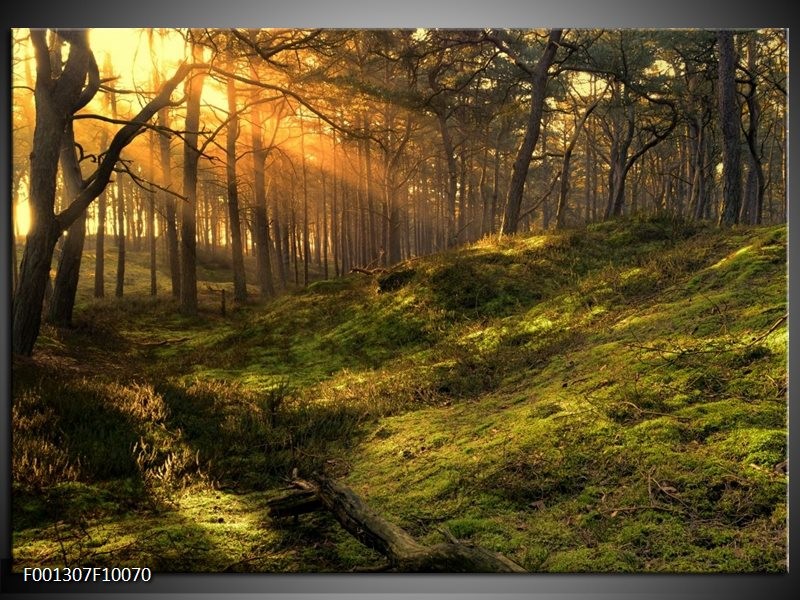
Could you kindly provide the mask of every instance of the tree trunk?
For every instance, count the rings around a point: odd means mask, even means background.
[[[728,226],[738,223],[741,201],[741,165],[739,131],[741,124],[736,96],[735,66],[736,59],[733,41],[733,35],[731,31],[722,30],[717,32],[717,41],[719,49],[718,73],[719,105],[723,147],[723,205],[719,224]]]
[[[156,195],[155,191],[148,192],[147,217],[147,230],[149,250],[150,265],[150,295],[155,297],[157,294],[157,241],[156,228],[155,205],[155,199]],[[150,165],[150,176],[154,179],[153,154],[152,149],[149,155]],[[151,148],[154,148],[155,136],[151,135]]]
[[[327,197],[326,174],[321,165],[322,199],[321,230],[321,237],[322,255],[324,279],[328,280],[329,276],[328,252],[329,236],[327,222]]]
[[[692,153],[691,162],[690,206],[692,211],[692,215],[695,220],[699,220],[703,218],[706,212],[705,202],[707,197],[705,191],[705,166],[706,142],[705,129],[701,115],[696,115],[689,121],[689,130],[691,134]]]
[[[84,242],[86,235],[86,214],[83,214],[69,229],[59,258],[55,281],[53,285],[53,295],[50,299],[49,313],[47,319],[52,324],[64,327],[72,325],[72,311],[75,306],[75,296],[78,290],[78,281],[80,273]]]
[[[613,137],[610,152],[609,194],[604,219],[621,216],[624,203],[626,178],[627,174],[628,152],[635,133],[635,119],[633,106],[628,97],[628,89],[623,81],[621,93],[621,102],[625,117],[624,125],[615,123]]]
[[[117,246],[118,254],[116,279],[115,296],[119,298],[123,296],[124,292],[125,261],[126,255],[125,219],[124,210],[124,189],[122,175],[118,173],[116,184],[117,193],[116,197],[117,233]]]
[[[31,39],[34,47],[37,69],[35,92],[36,118],[31,156],[29,201],[31,209],[31,226],[27,236],[20,269],[20,279],[12,304],[12,352],[27,356],[31,355],[40,330],[42,309],[54,248],[62,230],[54,212],[57,169],[62,140],[68,118],[80,100],[84,82],[94,60],[88,45],[88,33],[82,30],[70,32],[70,49],[65,68],[57,79],[52,79],[52,68],[44,30],[31,30]]]
[[[459,174],[458,179],[459,183],[457,223],[457,227],[454,236],[453,243],[457,245],[464,243],[466,240],[466,231],[468,220],[468,196],[467,173],[467,162],[466,158],[467,152],[466,143],[464,143],[458,160],[459,166]]]
[[[562,229],[565,224],[565,217],[567,198],[569,190],[570,167],[571,157],[578,140],[579,135],[585,124],[587,119],[599,104],[600,97],[584,111],[580,120],[575,123],[575,128],[572,136],[565,150],[563,160],[560,177],[560,184],[559,197],[556,215],[556,229]]]
[[[59,326],[70,326],[71,322],[79,278],[81,262],[85,238],[86,220],[85,212],[70,226],[62,248],[53,290],[53,295],[50,301],[48,321]],[[75,144],[72,123],[66,125],[61,151],[61,163],[64,182],[64,191],[67,198],[71,200],[78,195],[83,183],[80,167],[75,152]]]
[[[746,134],[749,152],[748,169],[744,199],[741,211],[741,221],[751,224],[761,224],[765,189],[765,178],[758,138],[758,132],[760,116],[760,108],[757,93],[757,82],[755,78],[757,51],[756,31],[752,31],[749,35],[748,48],[748,69],[751,74],[750,89],[746,96],[749,118],[748,128]]]
[[[544,102],[547,92],[548,71],[555,58],[556,51],[562,35],[562,29],[553,29],[550,33],[547,45],[534,70],[531,78],[532,90],[530,109],[525,135],[514,162],[501,231],[504,236],[517,233],[525,184],[533,153],[539,137]]]
[[[298,241],[298,235],[295,206],[292,206],[290,231],[291,233],[291,252],[294,270],[294,278],[295,286],[299,286],[300,282],[299,275],[299,261],[300,245]]]
[[[337,278],[340,276],[340,266],[339,261],[340,257],[339,246],[339,233],[337,220],[338,200],[338,189],[339,185],[337,167],[337,155],[336,134],[335,130],[332,134],[332,195],[331,218],[331,244],[332,258],[334,265],[334,273]]]
[[[367,253],[364,259],[364,264],[368,264],[376,260],[379,256],[378,229],[375,218],[376,212],[373,201],[373,192],[371,146],[370,139],[364,139],[365,172],[365,202],[366,218],[364,221],[367,227]],[[365,128],[367,122],[365,117]]]
[[[16,212],[18,204],[19,194],[18,190],[22,178],[18,178],[14,185],[14,192],[11,204],[11,221],[10,225],[11,243],[12,282],[11,296],[13,296],[17,288],[19,280],[19,266],[17,256],[17,223]]]
[[[284,237],[282,234],[281,219],[284,218],[280,209],[278,198],[279,194],[275,190],[273,193],[273,206],[272,213],[273,237],[275,241],[276,262],[278,270],[278,275],[281,287],[286,288],[287,283],[288,261],[288,253],[287,248],[283,241]]]
[[[103,298],[105,294],[104,281],[104,277],[105,263],[104,259],[105,247],[105,234],[107,211],[107,191],[105,190],[99,195],[97,217],[98,221],[96,233],[95,250],[96,257],[95,260],[94,293],[94,298]],[[108,144],[107,134],[104,130],[101,136],[101,147],[106,148]]]
[[[121,174],[117,174],[116,187],[116,206],[117,242],[118,255],[115,293],[116,297],[122,297],[124,292],[125,258],[126,245],[125,232],[125,220],[124,191],[123,180]],[[112,116],[114,119],[118,119],[116,99],[116,94],[112,91],[109,95],[109,99]]]
[[[214,250],[211,239],[216,237],[216,232],[210,235],[210,230],[216,230],[216,227],[212,226],[212,203],[210,198],[208,181],[202,182],[198,182],[198,188],[197,217],[198,225],[197,229],[198,235],[198,241],[205,250]],[[226,235],[226,250],[232,250],[231,235]],[[229,232],[230,220],[227,215],[226,211],[222,210],[226,217],[224,231]]]
[[[132,240],[134,249],[137,252],[141,250],[141,242],[143,234],[144,221],[140,187],[131,186],[130,199],[131,201],[127,204],[128,218],[129,225],[128,230]]]
[[[303,121],[301,115],[300,122],[301,169],[302,177],[303,211],[302,253],[303,255],[303,285],[308,287],[309,279],[309,259],[310,251],[309,228],[308,186],[307,175],[307,164],[305,152],[305,137]]]
[[[502,158],[502,153],[500,144],[505,132],[505,126],[499,131],[495,147],[493,170],[493,184],[490,215],[490,234],[496,233],[497,223],[498,202],[500,195],[500,174]]]
[[[176,198],[171,194],[164,192],[167,250],[171,280],[171,290],[173,298],[179,299],[181,282],[180,271],[180,261],[177,226]],[[170,138],[167,133],[159,132],[159,150],[161,170],[161,178],[162,186],[167,189],[171,188],[172,182],[170,151]],[[169,128],[169,117],[168,108],[164,107],[158,112],[158,120],[160,127]]]
[[[342,184],[342,191],[341,202],[342,206],[341,213],[340,233],[341,239],[341,273],[348,273],[353,263],[352,237],[350,230],[350,223],[347,218],[348,210],[348,187],[344,181]]]
[[[253,104],[252,115],[253,122],[251,128],[252,154],[254,173],[254,238],[256,246],[257,272],[261,296],[266,298],[274,295],[270,254],[271,244],[267,211],[267,202],[265,182],[265,168],[266,152],[263,147],[261,115],[257,104]]]
[[[447,124],[444,109],[436,114],[439,126],[447,170],[446,226],[445,231],[445,239],[446,247],[451,247],[457,243],[456,214],[456,202],[458,186],[458,170],[454,147],[451,134]]]
[[[232,256],[234,294],[234,302],[245,303],[247,299],[247,294],[244,264],[238,194],[236,175],[236,142],[239,132],[236,98],[235,80],[228,78],[227,83],[227,93],[229,120],[227,127],[226,152],[226,175],[228,207]],[[262,187],[263,185],[263,167],[262,169]]]
[[[322,236],[321,227],[321,223],[320,206],[319,202],[314,202],[314,219],[313,236],[314,244],[313,242],[315,263],[319,271],[322,267],[321,244],[320,240]]]
[[[200,72],[190,77],[186,85],[187,107],[185,126],[184,167],[183,174],[183,194],[185,198],[181,205],[181,276],[180,305],[182,313],[196,316],[198,307],[197,300],[196,253],[197,242],[196,237],[197,184],[199,154],[198,149],[198,136],[200,112],[200,103],[204,74]],[[200,45],[192,42],[192,54],[197,63],[202,60]]]
[[[592,221],[592,213],[591,209],[592,205],[591,198],[592,198],[591,179],[593,164],[591,149],[591,127],[587,127],[587,132],[585,141],[584,168],[584,224],[587,225]]]

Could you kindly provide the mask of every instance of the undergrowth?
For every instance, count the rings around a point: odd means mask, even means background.
[[[200,317],[180,317],[164,289],[156,300],[135,291],[123,299],[90,299],[90,276],[83,281],[73,330],[45,329],[33,360],[15,360],[13,391],[13,526],[15,566],[47,564],[150,564],[161,570],[249,571],[348,570],[381,561],[322,514],[309,516],[294,525],[270,521],[263,507],[296,468],[301,475],[324,471],[345,480],[377,510],[428,544],[443,541],[442,532],[505,554],[531,571],[783,571],[786,567],[786,232],[784,226],[724,230],[662,218],[607,222],[576,231],[490,240],[399,266],[380,276],[355,275],[315,284],[262,305],[239,306],[221,316],[218,295],[202,284]],[[204,255],[202,272],[214,289],[228,280],[227,262]]]

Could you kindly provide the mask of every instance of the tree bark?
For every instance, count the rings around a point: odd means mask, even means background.
[[[364,222],[365,242],[364,246],[367,250],[363,262],[365,265],[370,264],[379,257],[379,245],[377,240],[378,236],[373,199],[372,166],[371,161],[371,140],[367,138],[363,140],[365,167],[365,172],[364,205],[366,212],[366,216],[363,220]],[[364,116],[364,128],[367,129],[369,124],[366,116]]]
[[[340,276],[340,267],[339,260],[340,256],[339,247],[339,235],[337,219],[338,189],[337,154],[336,133],[335,130],[332,134],[332,195],[331,218],[331,244],[332,258],[334,265],[334,273],[337,278]]]
[[[235,82],[231,77],[227,79],[227,95],[229,119],[227,127],[226,152],[226,175],[228,207],[233,273],[234,300],[239,303],[246,303],[247,295],[242,240],[242,236],[236,175],[236,142],[239,132]]]
[[[327,180],[325,171],[321,165],[320,170],[322,189],[322,194],[321,234],[322,257],[323,271],[324,279],[328,280],[329,276],[328,248],[329,238],[327,207],[327,187],[326,182]]]
[[[446,230],[445,235],[446,247],[450,247],[456,245],[456,202],[458,186],[458,172],[454,146],[451,134],[447,124],[445,112],[443,108],[437,114],[437,119],[441,136],[443,150],[447,167],[447,198],[446,205],[447,209]]]
[[[119,298],[123,297],[126,255],[125,215],[124,208],[124,188],[122,176],[118,174],[116,183],[117,195],[116,201],[117,217],[117,248],[118,252],[115,296]]]
[[[85,238],[86,220],[85,211],[70,227],[62,247],[49,308],[48,321],[59,326],[70,326],[71,322],[79,278],[81,262]],[[60,158],[64,182],[64,190],[67,198],[75,198],[84,184],[75,151],[75,145],[72,124],[68,123],[64,134]]]
[[[706,139],[705,126],[701,115],[694,115],[689,122],[690,140],[692,149],[691,164],[690,205],[694,219],[699,220],[703,218],[706,212],[705,204],[707,199],[705,180],[706,180],[705,166],[706,146]]]
[[[720,217],[720,225],[729,226],[738,223],[741,201],[741,159],[739,131],[741,124],[736,96],[735,66],[736,59],[733,41],[733,32],[722,30],[717,33],[717,40],[719,53],[718,70],[719,108],[723,147],[723,205]]]
[[[179,299],[181,282],[180,271],[180,260],[177,225],[176,197],[164,191],[167,251],[170,270],[171,291],[173,298]],[[159,132],[159,150],[162,186],[166,189],[172,188],[172,181],[170,147],[170,138],[167,133]],[[158,122],[161,127],[169,128],[169,116],[168,107],[163,107],[158,114]]]
[[[284,237],[281,225],[281,219],[286,217],[281,212],[277,191],[273,192],[272,215],[273,237],[275,241],[276,262],[278,270],[278,275],[281,287],[286,288],[287,283],[288,263],[289,259],[288,254],[288,248],[284,241]]]
[[[105,266],[105,234],[107,211],[107,191],[104,190],[99,196],[98,205],[98,220],[95,244],[95,256],[94,293],[94,298],[103,298],[105,294],[105,280],[104,276]],[[101,136],[101,147],[106,148],[108,144],[107,134],[104,130]]]
[[[125,225],[126,221],[125,215],[124,194],[124,189],[122,176],[118,173],[116,181],[116,213],[117,235],[117,249],[118,251],[115,296],[121,298],[124,293],[124,286],[126,247]],[[114,119],[118,118],[116,99],[116,94],[112,91],[109,95],[111,114]]]
[[[267,153],[263,147],[261,114],[257,104],[252,106],[252,115],[253,123],[251,128],[252,156],[254,172],[254,194],[255,198],[254,211],[254,223],[258,278],[261,295],[266,298],[274,296],[274,292],[270,254],[271,244],[267,211],[267,203],[265,181],[265,164]]]
[[[386,556],[392,569],[401,572],[448,572],[452,573],[489,572],[526,572],[523,568],[506,557],[479,547],[469,546],[456,541],[429,546],[422,545],[404,530],[382,518],[348,487],[334,480],[319,476],[313,481],[297,480],[293,483],[301,491],[270,502],[270,515],[277,518],[312,512],[323,507],[328,510],[345,529],[363,544]]]
[[[496,233],[497,225],[498,201],[500,197],[500,175],[503,153],[501,147],[501,142],[506,133],[507,128],[505,121],[498,134],[495,146],[493,169],[493,184],[490,214],[490,234]]]
[[[309,228],[308,186],[307,175],[307,164],[305,152],[305,133],[302,115],[299,121],[300,125],[301,168],[302,178],[303,212],[302,253],[303,255],[303,285],[308,287],[309,279],[309,259],[310,251]]]
[[[748,48],[748,68],[751,78],[748,83],[750,87],[746,97],[749,119],[746,137],[749,151],[748,170],[743,204],[741,210],[741,221],[751,224],[761,224],[766,184],[761,153],[759,146],[758,134],[760,115],[760,107],[757,94],[758,85],[755,74],[757,67],[756,61],[758,49],[756,35],[758,34],[754,31],[749,33]]]
[[[151,296],[157,296],[157,279],[156,228],[155,205],[155,191],[149,191],[147,201],[147,230],[149,250],[150,265],[150,292]],[[155,179],[154,158],[155,138],[155,134],[151,129],[150,138],[150,143],[151,149],[148,155],[149,167],[149,175],[152,181]]]
[[[511,235],[517,233],[525,184],[534,149],[537,143],[540,131],[544,102],[547,92],[548,71],[554,60],[557,48],[562,36],[562,29],[554,29],[550,32],[548,41],[543,53],[531,74],[532,94],[529,115],[525,135],[514,162],[501,231],[502,235]]]
[[[181,275],[180,308],[185,315],[197,315],[197,299],[196,252],[197,244],[196,236],[197,180],[199,155],[198,150],[198,137],[200,113],[200,100],[204,76],[202,72],[189,77],[186,85],[187,109],[185,124],[184,166],[183,175],[183,194],[185,198],[181,205]],[[197,60],[201,52],[199,44],[192,42],[192,55]]]
[[[16,213],[18,202],[20,180],[18,179],[14,184],[14,191],[11,203],[11,221],[10,225],[11,245],[12,281],[12,287],[11,292],[12,298],[18,286],[19,278],[19,265],[17,257],[17,224]]]

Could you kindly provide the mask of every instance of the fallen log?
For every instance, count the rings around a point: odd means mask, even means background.
[[[403,572],[526,572],[523,568],[506,557],[483,548],[466,545],[455,540],[431,546],[422,545],[403,529],[385,520],[371,509],[353,490],[334,480],[321,476],[315,476],[313,481],[294,479],[293,486],[300,489],[268,503],[270,516],[277,518],[302,514],[323,508],[328,510],[345,529],[363,544],[377,551],[386,557],[392,570]]]
[[[312,491],[299,490],[273,500],[269,502],[269,513],[271,517],[278,518],[299,515],[317,511],[324,508],[316,492]]]

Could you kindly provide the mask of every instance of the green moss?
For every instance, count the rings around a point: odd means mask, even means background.
[[[337,571],[379,565],[384,559],[361,546],[327,515],[309,515],[292,524],[266,518],[265,504],[295,467],[304,475],[321,469],[345,480],[379,512],[426,543],[441,543],[443,527],[456,537],[501,552],[534,571],[773,571],[785,569],[786,479],[777,467],[786,456],[786,227],[736,228],[727,232],[663,217],[610,221],[558,234],[487,239],[466,248],[418,260],[379,277],[350,276],[315,284],[261,305],[243,306],[221,317],[218,293],[202,292],[200,318],[178,317],[166,290],[156,299],[149,298],[146,254],[131,253],[131,284],[125,299],[94,300],[83,277],[75,330],[45,328],[39,363],[14,365],[14,547],[20,566],[64,559],[57,539],[74,539],[65,549],[70,560],[101,564],[151,564],[162,570]],[[216,287],[230,280],[227,261],[204,255],[199,273]]]
[[[717,440],[709,440],[716,450],[726,457],[747,464],[754,464],[770,469],[787,458],[787,437],[785,429],[741,428],[730,432],[723,436],[718,436]]]
[[[640,563],[633,552],[625,552],[609,544],[594,548],[579,548],[558,552],[548,558],[543,565],[548,571],[555,572],[575,573],[582,572],[633,572],[641,570]]]

